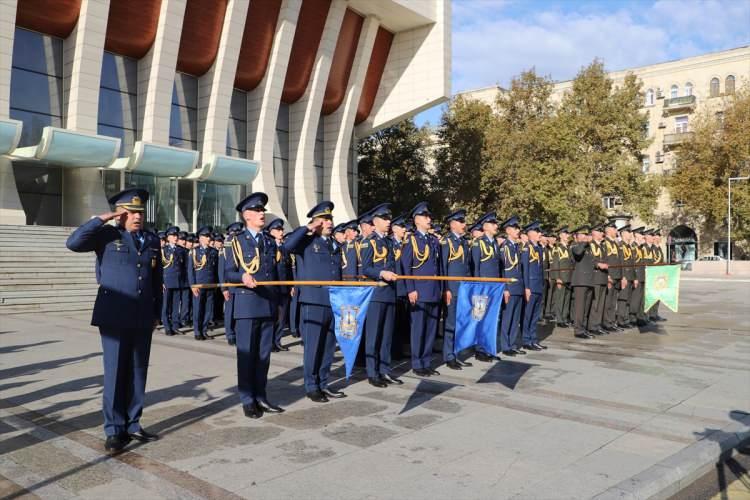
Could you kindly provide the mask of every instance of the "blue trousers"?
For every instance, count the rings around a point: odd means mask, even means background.
[[[210,289],[200,289],[197,297],[193,296],[193,320],[194,334],[196,337],[202,334],[207,334],[208,326],[213,316],[214,290]]]
[[[238,377],[238,388],[241,402],[244,406],[251,404],[258,399],[265,399],[268,374],[273,338],[273,318],[260,318],[246,319],[234,319],[235,325]]]
[[[303,303],[300,310],[301,316],[300,328],[304,346],[303,366],[305,391],[310,392],[327,389],[328,381],[336,343],[334,329],[335,325],[331,307],[313,304],[307,304]]]
[[[278,314],[276,321],[274,335],[274,343],[276,346],[280,346],[284,330],[289,327],[289,314],[291,298],[287,292],[280,294],[277,310]]]
[[[225,336],[227,340],[235,340],[236,338],[234,330],[233,309],[234,294],[230,292],[229,296],[229,300],[224,302],[224,322]]]
[[[501,315],[501,326],[500,351],[512,350],[515,346],[521,317],[522,304],[525,297],[518,295],[511,295],[507,303],[503,301],[503,305]]]
[[[163,295],[162,322],[165,332],[175,332],[180,326],[180,311],[181,289],[177,288],[165,288]]]
[[[180,311],[180,322],[183,327],[188,324],[191,319],[191,312],[192,308],[193,296],[190,288],[181,288]]]
[[[438,327],[440,310],[440,303],[428,303],[418,302],[411,307],[411,360],[413,369],[431,369],[432,350]]]
[[[299,329],[299,303],[298,299],[299,291],[300,290],[296,289],[295,294],[290,300],[289,320],[289,324],[290,332],[294,335],[298,333]]]
[[[443,339],[443,360],[446,362],[456,359],[456,356],[454,352],[455,344],[456,315],[458,294],[454,294],[450,304],[446,306],[446,310],[444,322]]]
[[[381,375],[390,374],[391,350],[394,329],[395,313],[395,303],[371,302],[368,307],[365,324],[365,346],[366,368],[368,378],[375,378]]]
[[[140,420],[143,408],[152,334],[152,330],[128,329],[118,329],[99,327],[103,353],[104,377],[103,402],[104,430],[107,436],[136,432],[141,429]]]
[[[531,293],[530,298],[526,305],[524,312],[522,335],[522,344],[525,345],[532,344],[538,342],[537,331],[537,323],[540,318],[542,312],[543,296],[541,293]]]

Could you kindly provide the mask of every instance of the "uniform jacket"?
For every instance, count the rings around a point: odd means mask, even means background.
[[[273,240],[276,247],[276,251],[274,257],[276,265],[278,279],[284,281],[289,280],[293,280],[291,258],[291,252],[283,244],[279,245],[275,240]],[[288,295],[291,288],[291,286],[280,286],[276,289],[282,294]]]
[[[96,216],[77,229],[67,239],[66,246],[74,252],[95,252],[97,256],[95,271],[99,288],[94,307],[91,325],[124,329],[152,329],[155,322],[161,315],[163,274],[161,262],[161,251],[159,238],[151,232],[143,231],[144,241],[140,248],[133,235],[123,228],[106,224]]]
[[[608,274],[613,281],[619,281],[623,276],[623,265],[621,244],[618,242],[605,237],[605,238],[601,245],[604,253],[605,262],[609,265]]]
[[[591,251],[591,246],[587,243],[575,243],[570,247],[570,251],[575,264],[575,267],[571,279],[571,286],[593,286],[594,258]]]
[[[435,236],[417,231],[408,239],[403,248],[401,258],[402,272],[404,276],[440,276],[440,244]],[[417,301],[423,303],[436,303],[440,301],[442,293],[442,281],[422,281],[406,280],[407,294],[416,290],[418,294]]]
[[[632,245],[622,242],[620,246],[621,257],[623,266],[623,277],[630,281],[634,280],[636,275],[636,271],[634,267],[632,267],[635,262],[635,252]]]
[[[392,244],[396,269],[396,274],[403,275],[403,270],[401,261],[401,257],[403,249],[403,243],[395,237],[391,235]],[[404,280],[398,280],[396,283],[396,291],[397,297],[402,298],[407,297],[407,291],[406,284]]]
[[[569,245],[564,245],[561,243],[557,243],[554,248],[552,254],[552,259],[551,268],[558,270],[551,273],[556,281],[558,279],[565,284],[569,284],[571,280],[572,269],[574,265],[574,261],[572,259]]]
[[[543,293],[545,279],[544,274],[544,248],[539,245],[534,245],[530,243],[524,247],[521,256],[521,265],[523,277],[523,287],[531,290],[531,293],[539,294]]]
[[[642,283],[645,281],[645,266],[641,265],[645,263],[643,247],[646,245],[639,245],[636,243],[632,243],[631,246],[633,253],[634,264],[634,269],[635,279]]]
[[[247,228],[232,240],[232,244],[227,248],[224,275],[227,282],[241,283],[243,274],[248,273],[252,275],[256,281],[276,281],[278,277],[275,259],[276,253],[276,247],[275,242],[261,231],[259,235],[260,239],[258,243]],[[234,319],[242,319],[271,318],[275,317],[278,298],[277,286],[260,286],[253,289],[245,287],[237,287],[234,291]]]
[[[386,270],[399,274],[395,257],[395,252],[393,248],[393,240],[387,236],[382,237],[374,231],[371,235],[361,241],[359,245],[361,261],[360,262],[360,269],[362,274],[373,280],[379,280],[381,271]],[[387,286],[377,287],[374,292],[371,300],[376,302],[391,303],[395,304],[396,298],[396,283],[389,281]]]
[[[187,250],[179,245],[172,246],[167,243],[161,250],[161,263],[163,267],[163,281],[166,288],[174,289],[185,288],[187,281]]]
[[[356,248],[357,242],[355,241],[346,241],[342,249],[342,274],[348,276],[355,276],[359,274],[358,261],[358,253]]]
[[[190,285],[203,284],[218,283],[218,254],[217,250],[211,247],[207,247],[197,246],[190,250],[188,257],[188,280]]]
[[[474,240],[471,246],[471,255],[472,275],[476,277],[482,277],[497,278],[501,277],[500,250],[495,240],[484,235]]]
[[[468,277],[472,275],[470,264],[470,252],[468,242],[462,237],[456,236],[453,232],[449,232],[441,242],[441,275],[445,276],[464,277]],[[450,291],[455,298],[452,300],[457,300],[457,296],[460,282],[448,281],[445,284],[445,288]]]
[[[341,258],[342,248],[338,247],[332,237],[324,238],[314,233],[310,233],[305,225],[291,233],[284,243],[283,248],[296,256],[296,279],[303,280],[327,280],[340,281],[342,276]],[[328,287],[322,286],[305,285],[299,287],[299,302],[303,303],[330,306]]]
[[[606,285],[608,281],[608,274],[607,270],[603,270],[596,267],[596,264],[606,262],[606,259],[604,247],[604,241],[598,243],[592,240],[589,244],[593,259],[593,285]]]
[[[514,278],[518,281],[506,284],[506,289],[512,295],[523,296],[525,287],[523,271],[520,258],[522,253],[523,247],[520,242],[514,242],[507,238],[500,248],[500,262],[503,278]]]

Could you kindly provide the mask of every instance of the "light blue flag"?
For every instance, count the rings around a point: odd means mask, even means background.
[[[504,283],[469,282],[461,282],[458,292],[454,350],[456,354],[462,350],[476,345],[484,348],[485,352],[493,355],[497,354],[497,328],[503,299]]]
[[[333,286],[328,288],[331,305],[335,321],[335,335],[344,357],[347,380],[350,376],[356,359],[359,346],[362,336],[362,331],[368,307],[374,290],[374,286]]]

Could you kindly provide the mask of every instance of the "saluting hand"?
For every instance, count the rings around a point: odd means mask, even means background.
[[[107,212],[96,217],[100,218],[103,222],[108,222],[108,221],[118,217],[127,211],[122,207],[117,207],[117,209],[113,212]]]
[[[323,225],[323,218],[316,218],[310,222],[307,226],[309,232],[314,232],[320,227]]]

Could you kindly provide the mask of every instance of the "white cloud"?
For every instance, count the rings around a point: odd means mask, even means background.
[[[652,5],[622,3],[622,8],[608,12],[564,12],[554,8],[542,9],[522,17],[513,18],[504,11],[507,1],[455,1],[453,9],[453,92],[496,84],[507,85],[512,77],[533,66],[539,74],[549,75],[556,80],[569,79],[596,57],[602,58],[609,70],[623,69],[740,45],[750,40],[750,23],[743,21],[750,16],[750,1],[726,2],[708,0],[698,3],[673,0],[660,0]]]

